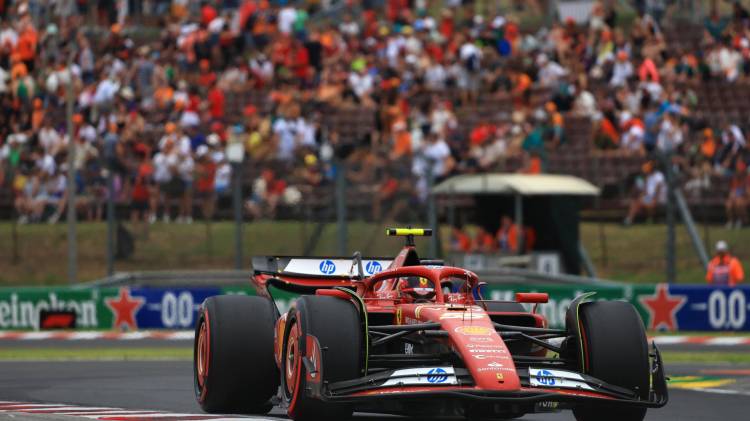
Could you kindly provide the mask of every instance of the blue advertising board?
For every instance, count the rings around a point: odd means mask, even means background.
[[[647,327],[654,330],[685,331],[750,331],[750,287],[717,287],[705,285],[677,285],[657,284],[653,295],[638,295],[639,303],[648,315]]]
[[[131,288],[130,293],[134,299],[142,299],[142,305],[138,310],[136,314],[137,327],[141,329],[187,329],[192,328],[197,320],[197,314],[201,305],[206,298],[224,293],[221,288],[184,288],[176,289],[154,288]]]

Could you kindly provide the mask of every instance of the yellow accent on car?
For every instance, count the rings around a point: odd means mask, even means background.
[[[390,228],[386,229],[386,236],[432,236],[432,229],[414,228]]]

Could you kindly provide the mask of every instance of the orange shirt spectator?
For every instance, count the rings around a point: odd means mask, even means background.
[[[513,253],[517,253],[519,246],[519,232],[517,224],[513,223],[510,217],[505,216],[502,218],[501,227],[497,232],[495,237],[500,250],[504,252]],[[535,230],[531,227],[524,227],[524,249],[527,253],[532,250],[535,244],[536,236]]]
[[[494,252],[497,248],[497,244],[493,235],[484,228],[480,227],[474,239],[473,251],[480,252]]]
[[[542,173],[542,159],[538,156],[534,155],[529,158],[528,166],[524,172],[527,174],[531,174],[533,175]]]
[[[702,156],[707,159],[711,160],[715,157],[717,147],[715,139],[713,135],[713,130],[709,128],[705,128],[703,132],[704,139],[700,148]]]
[[[472,248],[472,242],[470,237],[459,227],[453,227],[451,235],[451,250],[455,252],[459,252],[466,253],[470,252]]]
[[[32,129],[39,130],[43,122],[45,115],[45,111],[43,107],[43,103],[40,98],[36,98],[33,100],[33,104],[34,110],[33,108],[31,119]]]
[[[36,53],[37,44],[38,38],[36,31],[29,27],[20,35],[16,49],[20,59],[21,60],[27,63],[34,60]]]
[[[412,145],[411,144],[411,135],[406,128],[406,122],[400,121],[395,123],[393,128],[394,132],[393,141],[393,149],[391,155],[391,159],[397,159],[411,154]]]
[[[744,271],[742,265],[737,258],[729,254],[728,246],[725,241],[719,241],[716,246],[716,255],[709,263],[706,276],[706,280],[709,284],[716,285],[727,285],[731,287],[735,286],[744,280]]]

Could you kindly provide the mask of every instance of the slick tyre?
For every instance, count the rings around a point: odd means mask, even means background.
[[[271,409],[270,398],[277,392],[279,384],[279,375],[274,358],[274,330],[275,314],[272,302],[266,298],[237,295],[225,295],[208,298],[203,305],[196,327],[194,350],[194,381],[196,398],[202,409],[209,413],[236,413],[259,414],[267,413]]]
[[[641,400],[647,400],[649,396],[650,380],[648,345],[644,327],[641,318],[631,304],[619,301],[601,301],[581,304],[579,312],[579,319],[583,349],[581,355],[585,372],[608,383],[634,391]],[[597,405],[587,405],[575,408],[573,412],[578,421],[596,421],[605,419],[613,421],[642,421],[646,413],[646,409],[629,406]]]
[[[281,389],[286,403],[289,417],[296,421],[329,420],[344,420],[351,418],[352,410],[348,405],[335,404],[321,400],[319,394],[320,386],[334,382],[353,379],[361,376],[363,333],[358,312],[352,303],[337,297],[323,296],[304,296],[297,300],[295,306],[288,314],[285,329],[281,362]],[[319,352],[307,353],[312,346]],[[307,369],[314,366],[312,373]]]

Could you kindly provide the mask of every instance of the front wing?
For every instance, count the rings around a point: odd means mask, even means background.
[[[651,369],[652,381],[648,400],[640,399],[634,391],[611,385],[599,379],[580,373],[555,368],[535,367],[518,368],[516,372],[521,380],[521,389],[512,391],[486,390],[476,387],[468,370],[446,366],[388,370],[351,380],[332,383],[309,392],[324,401],[352,404],[361,411],[371,407],[379,412],[414,412],[408,410],[421,407],[420,403],[434,410],[439,409],[443,412],[460,412],[459,408],[483,406],[492,412],[529,413],[571,408],[582,404],[627,406],[655,408],[664,406],[669,401],[663,363],[658,349],[655,344]]]

